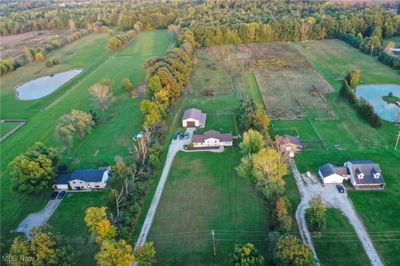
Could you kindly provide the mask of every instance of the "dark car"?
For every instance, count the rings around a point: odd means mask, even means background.
[[[173,140],[177,140],[178,136],[178,134],[174,134],[173,139]]]
[[[341,185],[336,185],[336,187],[339,193],[344,193],[345,191],[344,187]]]
[[[66,192],[65,191],[61,191],[58,196],[58,199],[62,199],[64,196]]]
[[[57,197],[58,193],[58,191],[57,193],[56,191],[52,193],[50,199],[53,200]]]

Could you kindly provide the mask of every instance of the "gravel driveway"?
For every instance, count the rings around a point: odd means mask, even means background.
[[[304,215],[305,211],[308,206],[308,202],[315,194],[320,194],[325,203],[328,208],[337,208],[346,216],[349,222],[353,227],[360,240],[363,247],[370,260],[372,265],[377,266],[384,266],[366,230],[361,219],[357,214],[350,199],[348,198],[347,193],[339,193],[336,188],[335,184],[327,184],[323,187],[320,182],[313,182],[305,178],[303,179],[299,171],[298,170],[294,159],[290,159],[290,165],[302,198],[302,202],[300,203],[296,212],[296,217],[303,240],[311,247],[315,254],[311,236],[305,223],[305,219]]]
[[[65,196],[61,199],[57,198],[53,200],[49,200],[45,207],[42,210],[38,212],[29,214],[19,225],[16,230],[16,232],[20,232],[24,233],[27,237],[28,239],[32,239],[31,238],[30,232],[33,227],[39,227],[45,225],[49,219],[53,214]]]

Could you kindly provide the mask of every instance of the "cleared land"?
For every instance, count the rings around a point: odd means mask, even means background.
[[[68,113],[74,108],[86,111],[92,109],[97,111],[99,122],[93,132],[84,141],[75,143],[71,155],[62,154],[61,162],[69,165],[70,169],[98,167],[114,163],[114,156],[118,155],[124,157],[129,155],[129,146],[131,137],[140,129],[141,121],[141,115],[139,109],[140,98],[132,99],[128,93],[121,87],[121,80],[126,77],[130,78],[135,86],[142,84],[145,79],[143,64],[151,55],[163,55],[167,49],[174,45],[174,38],[166,31],[153,31],[139,34],[125,49],[118,53],[112,55],[107,48],[107,36],[103,34],[99,35],[91,35],[52,53],[52,58],[60,59],[61,65],[48,69],[42,64],[30,64],[2,77],[1,100],[1,118],[23,118],[28,120],[27,125],[21,128],[18,132],[2,143],[1,174],[1,195],[2,239],[12,239],[12,231],[25,216],[42,208],[50,195],[43,194],[29,196],[13,192],[8,163],[36,141],[41,141],[50,147],[59,145],[54,137],[54,128],[56,120],[62,115]],[[19,83],[27,81],[37,77],[36,72],[41,69],[40,75],[50,74],[77,67],[85,69],[82,73],[54,93],[40,100],[22,102],[15,99],[15,86]],[[113,92],[116,97],[116,103],[105,113],[101,113],[94,105],[90,99],[88,91],[89,87],[102,79],[110,79],[114,81]],[[69,224],[82,223],[83,211],[62,206],[77,197],[71,197],[64,200],[49,223],[54,226],[57,231],[65,232],[65,221]],[[100,194],[85,193],[75,202],[84,205],[93,197],[97,197],[96,204],[102,203]],[[87,233],[85,227],[81,226],[74,236],[85,238]],[[85,196],[89,197],[86,203]]]
[[[297,155],[296,160],[301,172],[310,171],[316,173],[319,166],[328,162],[339,165],[348,160],[369,159],[378,162],[381,166],[386,183],[385,191],[371,192],[350,191],[349,194],[358,213],[362,218],[381,257],[386,265],[400,265],[400,237],[398,221],[400,214],[400,206],[397,201],[400,184],[398,177],[398,166],[400,162],[400,151],[394,151],[394,141],[399,129],[393,123],[385,122],[382,128],[374,129],[361,120],[348,104],[337,98],[339,89],[342,81],[334,80],[338,77],[344,77],[347,72],[353,69],[360,69],[362,73],[362,80],[363,84],[374,83],[400,83],[399,74],[394,70],[380,63],[374,58],[364,54],[339,40],[328,40],[303,43],[297,43],[291,44],[303,54],[311,64],[320,70],[322,74],[336,90],[335,94],[327,96],[327,100],[338,117],[338,120],[322,121],[312,119],[300,121],[273,121],[274,129],[284,133],[287,129],[293,132],[293,127],[298,131],[301,139],[319,139],[326,144],[325,148],[315,149],[311,152],[304,152]],[[324,253],[326,260],[333,261],[340,259],[334,251]],[[347,244],[343,240],[343,245]]]
[[[9,59],[17,57],[19,55],[23,54],[23,48],[27,47],[32,48],[43,46],[43,44],[48,43],[59,38],[68,33],[67,31],[37,31],[35,32],[30,32],[14,35],[2,36],[0,42],[0,48],[2,52],[2,58]]]
[[[358,238],[353,229],[344,216],[336,209],[327,209],[327,220],[326,231],[320,234],[313,234],[313,242],[320,261],[321,265],[357,265],[361,266],[370,265],[370,262],[361,245]],[[331,256],[336,253],[335,257]]]
[[[310,113],[319,118],[335,118],[335,115],[324,100],[323,94],[334,92],[330,86],[296,49],[289,45],[281,43],[271,44],[251,44],[247,45],[214,47],[198,51],[200,69],[193,75],[192,84],[203,82],[203,87],[199,90],[201,96],[214,96],[216,92],[225,93],[235,89],[245,90],[250,97],[257,99],[257,103],[264,104],[270,116],[276,119],[296,119],[301,118]],[[261,91],[261,102],[259,95]]]
[[[179,153],[175,160],[170,174],[148,239],[155,242],[157,252],[157,260],[164,265],[192,265],[229,264],[232,251],[235,243],[241,243],[254,242],[261,252],[266,255],[268,236],[264,202],[251,183],[246,183],[236,175],[234,168],[239,161],[240,155],[237,150],[226,150],[223,154],[201,153]],[[215,230],[217,256],[213,257],[213,251],[211,230]]]

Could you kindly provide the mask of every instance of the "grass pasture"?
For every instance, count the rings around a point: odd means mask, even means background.
[[[346,265],[363,266],[370,265],[370,262],[354,230],[345,217],[336,209],[327,209],[327,219],[326,232],[315,234],[312,236],[314,245],[320,261],[321,265],[326,266]],[[332,254],[336,254],[336,256],[332,256]]]
[[[18,126],[21,122],[1,122],[0,125],[0,137],[2,137],[11,131]]]
[[[120,52],[111,55],[107,48],[107,35],[90,35],[52,53],[50,58],[58,58],[61,64],[49,69],[42,64],[30,64],[2,77],[1,96],[1,118],[23,118],[28,120],[27,124],[1,144],[2,153],[1,162],[1,221],[2,225],[1,232],[2,239],[12,240],[13,231],[22,219],[31,212],[40,210],[48,199],[49,195],[45,193],[30,196],[14,192],[9,172],[8,163],[36,141],[41,141],[50,147],[59,145],[54,136],[54,125],[60,116],[69,112],[74,108],[85,111],[92,109],[97,112],[99,121],[93,132],[82,141],[75,141],[71,154],[61,154],[61,162],[67,164],[71,170],[81,168],[90,168],[113,164],[114,156],[118,155],[126,158],[129,154],[130,143],[131,137],[141,128],[141,116],[139,108],[141,97],[134,99],[121,87],[121,80],[126,77],[130,78],[135,87],[141,85],[145,80],[143,64],[152,55],[162,55],[176,43],[173,36],[166,31],[160,30],[151,32],[144,32],[140,34]],[[36,73],[40,69],[40,75],[45,75],[77,67],[85,69],[82,73],[52,94],[39,100],[22,102],[15,99],[14,85],[37,77]],[[65,233],[66,217],[69,224],[81,224],[83,220],[83,209],[68,207],[79,202],[84,206],[90,202],[102,203],[100,194],[85,193],[77,197],[66,198],[49,222],[58,232]],[[106,113],[101,113],[89,98],[88,88],[102,79],[111,79],[113,83],[113,91],[116,101]],[[78,226],[73,237],[86,237],[86,227]],[[90,257],[94,254],[83,254]]]
[[[156,214],[148,239],[154,241],[157,252],[157,261],[163,265],[229,265],[233,251],[234,244],[241,243],[253,242],[265,257],[267,253],[267,232],[266,209],[262,198],[257,192],[253,184],[246,182],[237,176],[234,169],[240,158],[240,153],[236,150],[226,150],[223,154],[207,153],[179,153],[175,159]],[[216,249],[216,256],[213,255],[213,249],[211,231],[215,229]]]

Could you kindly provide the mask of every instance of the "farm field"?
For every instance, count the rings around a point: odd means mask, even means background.
[[[254,185],[246,182],[237,176],[234,169],[240,158],[238,150],[232,149],[220,154],[208,153],[186,153],[180,152],[175,159],[148,239],[154,241],[157,251],[157,261],[165,265],[224,265],[229,264],[235,243],[242,243],[253,242],[265,257],[267,252],[267,231],[266,208],[262,198],[257,192]],[[211,230],[215,230],[217,256],[213,257]]]
[[[175,39],[166,31],[145,32],[140,34],[124,49],[118,53],[112,54],[107,50],[107,35],[92,35],[88,36],[52,53],[51,57],[58,58],[61,65],[48,69],[42,64],[32,64],[22,67],[2,78],[1,100],[2,118],[25,118],[29,122],[15,134],[1,144],[3,149],[1,164],[5,166],[17,155],[37,141],[41,141],[50,147],[58,144],[54,137],[54,126],[58,117],[69,112],[74,108],[86,111],[93,109],[98,113],[98,124],[91,134],[84,141],[75,143],[70,155],[62,154],[61,161],[66,164],[72,169],[97,167],[112,164],[116,155],[124,157],[129,156],[129,146],[131,137],[139,130],[141,123],[141,115],[138,107],[141,97],[134,99],[121,87],[121,80],[127,76],[135,86],[141,85],[145,79],[143,64],[151,55],[162,55],[174,45]],[[40,210],[48,199],[48,195],[43,194],[31,196],[15,193],[12,189],[12,185],[8,167],[1,167],[1,195],[2,239],[10,239],[10,235],[21,220],[31,212]],[[77,67],[84,68],[83,72],[51,95],[39,100],[22,102],[15,99],[14,89],[15,85],[37,77],[34,73],[40,70],[41,75],[49,74]],[[102,79],[113,79],[113,91],[116,101],[107,113],[100,113],[91,101],[88,91],[89,87]],[[58,226],[62,224],[57,221],[57,217],[68,217],[72,210],[62,207],[69,202],[67,197],[56,212],[55,217],[50,223],[54,223],[56,230],[63,232],[64,228]],[[68,223],[80,223],[83,218],[83,211],[76,211]],[[85,236],[85,227],[80,227],[80,235]]]
[[[370,262],[357,236],[352,227],[338,209],[327,209],[327,220],[326,231],[322,233],[313,234],[313,242],[321,264],[325,266],[346,265],[356,265],[363,266],[370,265]]]
[[[373,233],[372,239],[385,264],[390,265],[396,265],[400,264],[399,245],[394,245],[400,236],[397,218],[400,214],[400,205],[396,204],[400,183],[397,176],[400,159],[400,152],[393,149],[396,135],[399,129],[393,123],[385,122],[382,128],[374,129],[361,120],[349,105],[338,99],[336,94],[327,96],[328,102],[338,117],[338,120],[326,121],[311,120],[307,121],[274,121],[273,125],[275,129],[295,128],[299,133],[301,139],[314,138],[316,137],[326,144],[326,148],[315,149],[300,154],[295,158],[301,172],[309,171],[316,173],[319,166],[329,162],[334,164],[341,165],[347,160],[368,159],[378,162],[381,166],[386,183],[385,190],[380,192],[369,192],[349,191],[349,195],[358,213],[362,218],[369,232]],[[316,67],[338,92],[342,81],[336,81],[333,77],[343,77],[350,69],[360,69],[362,73],[362,83],[400,83],[399,74],[394,70],[380,63],[376,59],[366,55],[338,40],[329,40],[304,43],[292,43],[296,48]],[[307,126],[311,122],[313,126]],[[331,253],[332,258],[336,255]]]

